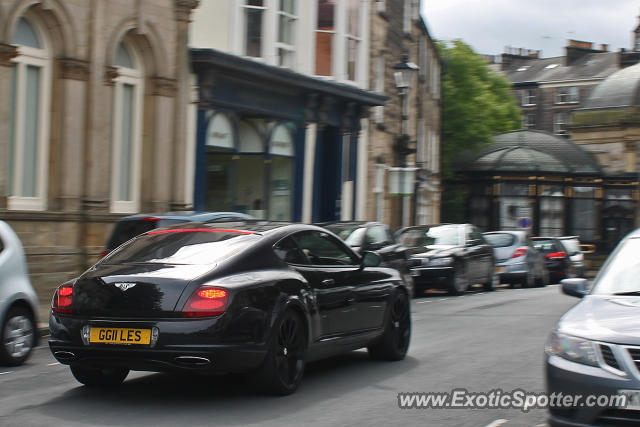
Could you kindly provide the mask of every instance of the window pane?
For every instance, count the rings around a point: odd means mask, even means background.
[[[303,233],[294,236],[294,240],[314,265],[355,265],[359,261],[344,249],[335,239],[324,233],[313,232]]]
[[[348,7],[348,15],[347,30],[348,34],[356,37],[360,37],[360,22],[359,24],[360,16],[360,0],[349,0]]]
[[[24,132],[22,173],[22,190],[20,196],[27,197],[36,197],[37,160],[39,117],[40,77],[41,68],[33,66],[27,66],[25,90]]]
[[[246,213],[259,219],[265,219],[264,186],[264,155],[240,155],[237,162],[238,168],[237,202],[233,209],[234,211]]]
[[[7,191],[9,196],[13,195],[13,178],[14,148],[16,144],[15,137],[15,119],[16,101],[17,79],[17,65],[13,65],[11,72],[11,76],[9,114],[9,140],[7,158]]]
[[[17,24],[13,38],[12,44],[26,46],[36,48],[41,48],[40,42],[36,32],[32,25],[24,18],[20,18]]]
[[[269,219],[274,220],[291,221],[293,190],[293,159],[284,157],[273,157],[271,165],[270,200],[269,213]]]
[[[221,150],[218,152],[214,152],[207,155],[206,195],[205,208],[210,211],[233,211],[232,200],[232,154],[229,152],[224,152]]]
[[[332,53],[333,37],[335,30],[334,20],[335,4],[335,0],[318,0],[318,13],[316,33],[316,75],[325,76],[332,76]]]
[[[246,42],[245,51],[247,56],[256,57],[261,57],[262,17],[263,10],[259,9],[246,9]]]
[[[279,20],[279,34],[278,41],[286,44],[293,45],[294,43],[293,39],[294,27],[295,19],[291,17],[284,15],[280,15]]]
[[[248,5],[253,6],[257,6],[262,7],[263,5],[263,0],[247,0],[246,3]]]
[[[294,0],[280,0],[280,11],[281,11],[294,15],[296,11],[295,6],[296,1]]]
[[[354,39],[347,39],[347,78],[352,81],[356,80],[356,71],[358,51],[359,41]]]
[[[134,68],[134,63],[130,55],[128,50],[124,44],[120,43],[116,52],[115,65],[121,67],[133,69]]]
[[[134,87],[125,83],[122,88],[121,122],[120,145],[121,143],[118,195],[118,200],[125,201],[131,200],[131,196],[130,189],[131,185],[132,165],[131,161],[133,153],[133,122],[134,100]]]

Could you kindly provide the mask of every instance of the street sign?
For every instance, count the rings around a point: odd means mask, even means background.
[[[522,228],[530,228],[531,226],[531,219],[529,218],[524,217],[518,219],[518,226]]]

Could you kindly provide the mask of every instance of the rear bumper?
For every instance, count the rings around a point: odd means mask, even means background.
[[[258,367],[263,361],[267,351],[267,344],[242,341],[237,337],[233,341],[221,339],[219,318],[193,319],[179,319],[152,321],[98,321],[51,315],[49,320],[51,335],[49,346],[56,360],[64,364],[77,364],[100,367],[114,366],[143,371],[193,371],[214,373],[246,372]],[[82,327],[87,324],[94,326],[140,328],[156,328],[160,331],[156,345],[88,344],[83,343],[81,336]]]

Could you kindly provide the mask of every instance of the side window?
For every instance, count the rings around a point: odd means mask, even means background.
[[[380,225],[371,227],[367,230],[366,237],[366,242],[368,246],[375,247],[381,247],[387,245],[389,242],[389,237],[386,230],[384,226]]]
[[[286,263],[307,265],[311,263],[293,240],[293,239],[289,237],[282,240],[274,247],[274,251],[276,255]]]
[[[475,227],[472,227],[471,232],[471,239],[479,242],[484,243],[484,239],[481,232]]]
[[[313,265],[355,265],[359,264],[359,259],[343,245],[329,234],[315,231],[305,232],[294,235],[293,239],[298,246]]]

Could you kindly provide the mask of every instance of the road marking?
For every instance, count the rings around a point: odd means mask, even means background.
[[[449,299],[447,298],[443,298],[439,299],[439,301],[445,301]]]
[[[58,362],[54,362],[56,363],[51,363],[46,366],[51,366],[60,365],[60,363]]]
[[[504,419],[498,419],[487,425],[486,427],[498,427],[508,422],[508,420]]]
[[[0,372],[0,375],[3,375],[12,373],[15,371],[8,371],[4,372]]]

